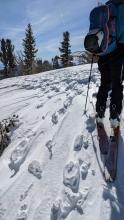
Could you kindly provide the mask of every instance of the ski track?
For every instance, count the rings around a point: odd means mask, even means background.
[[[123,138],[124,134],[123,123],[123,116],[124,112],[122,113],[121,136],[119,145],[118,178],[114,183],[108,184],[104,182],[101,172],[102,164],[98,144],[97,136],[94,119],[94,111],[91,101],[96,102],[92,95],[97,93],[99,82],[99,76],[96,64],[93,71],[86,116],[83,113],[85,104],[86,92],[89,74],[89,64],[84,66],[74,67],[44,73],[35,75],[3,80],[0,83],[0,94],[1,100],[0,107],[1,111],[0,120],[8,117],[14,114],[18,114],[20,122],[19,126],[13,133],[11,137],[11,142],[1,157],[0,168],[1,183],[0,184],[0,220],[60,220],[64,219],[71,220],[124,220],[124,174],[123,167],[124,147]],[[58,211],[56,216],[52,215],[55,207]],[[31,174],[28,170],[30,164],[32,169]],[[41,173],[39,177],[37,172]],[[107,110],[107,118],[109,117]]]

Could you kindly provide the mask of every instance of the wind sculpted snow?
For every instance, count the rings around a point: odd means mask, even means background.
[[[98,146],[97,134],[95,125],[94,110],[93,104],[97,93],[100,77],[96,64],[94,64],[86,115],[84,112],[85,103],[90,65],[79,66],[63,69],[55,70],[48,72],[35,75],[13,78],[0,81],[0,121],[15,114],[19,115],[19,127],[11,134],[9,147],[8,145],[0,159],[0,220],[64,220],[124,220],[124,174],[123,170],[124,152],[124,146],[123,139],[124,133],[123,129],[124,113],[122,113],[121,134],[119,147],[118,176],[117,181],[112,184],[105,183],[101,173],[103,165]],[[108,117],[108,109],[105,117]]]

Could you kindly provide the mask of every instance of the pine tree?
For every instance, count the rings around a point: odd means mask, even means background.
[[[25,70],[24,65],[23,55],[22,51],[17,51],[16,61],[17,65],[17,75],[19,76],[20,75],[24,75]]]
[[[16,65],[15,61],[14,50],[14,44],[13,46],[10,39],[7,39],[6,42],[7,52],[8,66],[8,71],[10,76],[12,76],[12,72],[14,69]]]
[[[4,73],[5,77],[8,77],[8,65],[7,52],[6,43],[5,39],[2,39],[1,42],[1,46],[0,50],[1,48],[0,53],[0,59],[3,64],[4,68]]]
[[[52,66],[50,62],[48,60],[44,60],[42,64],[42,68],[43,72],[46,71],[52,70]]]
[[[28,24],[25,35],[25,40],[24,38],[23,43],[24,53],[23,51],[24,58],[25,70],[26,74],[30,74],[30,73],[32,74],[33,73],[32,69],[33,65],[33,63],[35,60],[36,54],[38,50],[36,49],[36,45],[34,36],[33,35],[32,28],[31,24]]]
[[[59,58],[60,57],[56,56],[53,58],[52,57],[53,69],[58,69],[59,67],[59,60],[58,62]]]
[[[12,75],[12,71],[13,71],[16,64],[15,63],[14,50],[14,46],[12,44],[10,39],[2,39],[1,42],[0,55],[0,59],[4,66],[4,73],[5,77],[13,76]]]
[[[37,73],[39,73],[43,71],[43,64],[42,59],[38,59],[37,62],[36,74]]]
[[[63,33],[63,41],[61,43],[61,48],[59,48],[61,54],[60,57],[61,62],[63,67],[65,67],[72,66],[72,62],[71,62],[72,60],[71,51],[70,47],[71,49],[70,42],[70,35],[68,31],[67,31]]]

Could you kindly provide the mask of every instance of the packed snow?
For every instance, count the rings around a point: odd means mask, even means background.
[[[102,175],[103,164],[98,145],[97,131],[96,131],[94,107],[100,79],[100,75],[96,64],[94,64],[89,93],[87,109],[86,113],[84,114],[88,80],[89,78],[90,65],[85,65],[56,70],[51,71],[34,75],[11,78],[0,81],[0,121],[18,114],[18,125],[10,135],[10,141],[0,158],[0,220],[73,220],[124,220],[124,145],[123,141],[124,133],[124,112],[122,112],[121,129],[121,135],[119,144],[118,167],[118,173],[117,180],[113,183],[106,183]],[[109,133],[110,131],[108,124],[109,113],[107,108],[106,115],[106,128]]]

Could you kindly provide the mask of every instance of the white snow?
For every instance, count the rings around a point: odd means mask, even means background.
[[[28,169],[28,171],[31,173],[39,179],[41,179],[42,175],[42,169],[40,163],[37,161],[33,161],[29,164]]]
[[[66,186],[70,188],[71,188],[72,192],[78,192],[79,187],[80,175],[80,168],[78,163],[73,163],[71,160],[70,163],[66,165],[65,169],[64,170],[63,178],[63,182],[65,185]]]
[[[94,107],[95,99],[98,88],[100,75],[96,64],[94,63],[86,115],[84,112],[90,65],[77,66],[64,69],[55,70],[39,74],[2,80],[0,82],[0,121],[15,114],[19,116],[19,125],[10,135],[10,144],[5,150],[0,158],[0,220],[64,220],[124,220],[124,145],[123,141],[124,133],[124,112],[122,112],[121,127],[121,134],[119,146],[118,165],[118,174],[117,179],[114,183],[110,184],[105,183],[101,172],[103,165],[99,150],[94,115]],[[108,109],[105,116],[109,118]],[[106,123],[106,127],[108,126],[108,118]]]
[[[74,150],[77,151],[81,150],[83,143],[83,135],[79,135],[76,139],[74,145]]]

